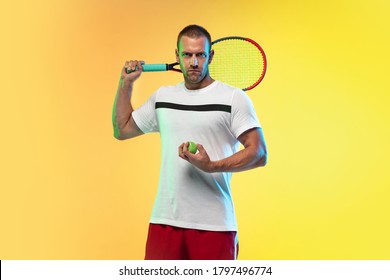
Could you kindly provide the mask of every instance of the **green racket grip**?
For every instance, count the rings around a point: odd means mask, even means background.
[[[146,64],[142,65],[143,68],[143,72],[157,72],[168,71],[168,65],[166,64]],[[126,69],[126,73],[128,74],[132,72],[134,72],[133,71]]]
[[[143,68],[143,72],[156,72],[167,71],[168,69],[168,68],[167,64],[146,64],[142,66]]]

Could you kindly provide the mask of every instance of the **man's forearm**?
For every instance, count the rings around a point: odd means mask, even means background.
[[[124,130],[130,119],[133,111],[133,108],[131,104],[131,96],[133,85],[134,83],[126,82],[121,78],[119,83],[117,92],[114,103],[112,115],[112,120],[114,132],[114,136],[119,139],[121,137],[123,129]]]
[[[238,152],[227,158],[216,161],[211,161],[211,172],[238,172],[247,170],[266,165],[267,157],[265,149],[253,147],[248,147]]]

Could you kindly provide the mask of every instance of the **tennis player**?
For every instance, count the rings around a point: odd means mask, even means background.
[[[115,138],[123,140],[135,137],[146,133],[159,132],[161,137],[162,145],[161,169],[158,189],[150,219],[145,258],[149,260],[232,260],[237,258],[238,250],[237,226],[230,184],[233,172],[243,171],[266,165],[267,151],[262,130],[252,103],[246,94],[241,90],[213,79],[210,75],[208,66],[212,61],[214,53],[211,49],[211,38],[209,32],[199,25],[191,25],[184,28],[179,34],[177,40],[176,59],[183,73],[184,82],[171,86],[162,86],[141,106],[135,111],[130,103],[135,82],[142,74],[142,62],[135,60],[126,61],[122,71],[113,109],[113,125]],[[188,141],[196,142],[198,151],[195,155],[188,151]],[[244,149],[238,149],[241,143]],[[133,70],[129,75],[126,70]]]

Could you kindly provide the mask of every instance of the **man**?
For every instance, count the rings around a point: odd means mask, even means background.
[[[236,259],[238,247],[237,236],[237,227],[230,187],[232,172],[242,171],[266,165],[267,156],[265,141],[251,101],[243,91],[212,79],[209,73],[208,66],[212,61],[214,53],[211,49],[211,37],[205,28],[195,25],[189,25],[178,34],[176,59],[180,64],[185,82],[174,86],[162,87],[154,93],[146,103],[135,111],[131,104],[131,99],[134,83],[142,74],[142,62],[133,60],[126,62],[123,68],[113,110],[114,136],[120,140],[129,139],[150,132],[160,132],[162,145],[162,163],[158,191],[150,220],[145,259]],[[188,150],[189,140],[197,143],[198,153],[193,154]],[[238,150],[240,142],[245,149]],[[126,70],[132,71],[129,75]]]

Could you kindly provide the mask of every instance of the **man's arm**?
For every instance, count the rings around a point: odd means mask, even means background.
[[[183,143],[179,148],[179,156],[188,161],[203,171],[211,173],[214,172],[236,172],[243,171],[266,165],[267,159],[267,150],[263,134],[261,128],[253,128],[241,134],[237,139],[243,144],[244,148],[231,156],[217,161],[211,161],[207,153],[201,144],[197,145],[199,153],[193,154],[188,151],[188,143]]]
[[[133,108],[131,104],[131,97],[134,83],[140,76],[142,72],[142,67],[141,62],[137,61],[126,61],[125,66],[122,70],[120,81],[118,87],[117,93],[115,99],[112,114],[112,120],[114,132],[114,137],[119,140],[123,140],[135,137],[144,133],[138,128],[132,117]],[[126,73],[126,69],[137,70],[129,74]]]

